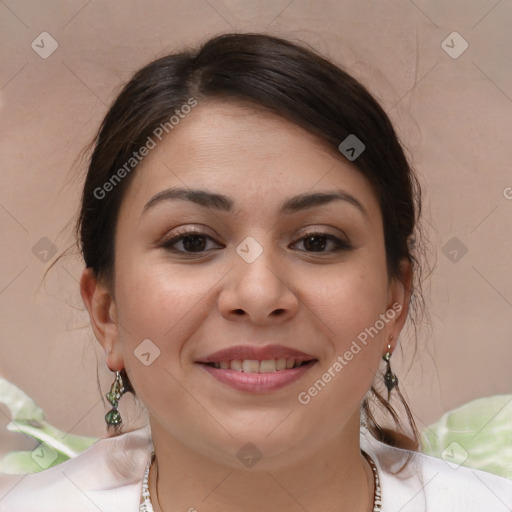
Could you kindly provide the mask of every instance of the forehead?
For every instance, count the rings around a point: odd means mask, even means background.
[[[260,107],[246,103],[215,100],[208,100],[199,105],[185,118],[172,131],[157,147],[143,164],[151,164],[154,159],[166,159],[168,163],[172,163],[169,157],[193,163],[200,168],[205,167],[211,169],[221,164],[223,168],[233,163],[239,165],[241,161],[245,163],[244,168],[250,167],[251,161],[246,160],[248,155],[259,164],[266,164],[260,171],[276,167],[284,162],[305,159],[304,167],[314,161],[317,165],[322,161],[327,162],[333,158],[332,152],[321,139],[281,117]]]
[[[200,104],[173,129],[145,158],[136,171],[124,200],[142,210],[144,201],[160,191],[173,186],[205,189],[233,197],[247,204],[263,206],[263,203],[282,202],[283,198],[319,189],[342,188],[350,193],[359,195],[360,201],[366,203],[369,210],[376,207],[377,202],[370,184],[357,168],[316,136],[279,116],[249,104],[210,100]]]

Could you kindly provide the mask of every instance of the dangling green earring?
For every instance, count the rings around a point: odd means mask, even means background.
[[[383,356],[383,360],[385,361],[387,365],[386,372],[384,376],[384,382],[388,391],[388,397],[387,399],[389,403],[391,390],[398,385],[398,379],[396,375],[392,372],[390,364],[390,359],[392,354],[390,342],[391,342],[393,338],[392,334],[389,338],[389,340],[386,354]]]
[[[122,419],[120,414],[117,409],[119,400],[124,393],[126,392],[120,372],[116,370],[116,376],[109,393],[106,394],[106,397],[112,406],[113,408],[106,414],[105,419],[108,427],[113,426],[117,426],[122,423]]]

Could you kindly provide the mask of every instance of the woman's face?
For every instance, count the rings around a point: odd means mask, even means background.
[[[407,287],[388,278],[381,216],[378,201],[368,181],[341,155],[325,149],[313,136],[281,118],[239,104],[215,101],[201,103],[144,159],[126,193],[119,213],[115,243],[115,301],[109,310],[118,327],[100,341],[111,349],[107,362],[113,370],[125,367],[138,396],[148,409],[154,432],[167,435],[202,455],[233,465],[250,442],[263,454],[268,467],[311,454],[339,436],[358,435],[360,403],[372,383],[390,335],[396,339],[406,317]],[[301,361],[302,367],[286,368]]]

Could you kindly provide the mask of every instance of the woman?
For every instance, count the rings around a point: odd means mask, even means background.
[[[338,67],[310,51],[281,39],[259,34],[229,34],[211,39],[195,52],[183,52],[154,61],[132,77],[107,114],[98,135],[85,183],[77,230],[86,266],[79,286],[95,335],[105,351],[106,364],[116,375],[108,398],[112,406],[105,419],[117,432],[60,466],[26,477],[0,504],[3,510],[26,510],[31,498],[40,510],[116,510],[195,511],[451,511],[511,510],[512,482],[489,474],[452,465],[417,453],[418,439],[410,413],[410,428],[402,432],[393,404],[402,400],[390,362],[411,305],[421,299],[414,284],[419,272],[414,246],[420,203],[419,188],[387,115],[364,87]],[[127,390],[133,392],[148,410],[149,423],[145,428],[120,434],[119,401]]]

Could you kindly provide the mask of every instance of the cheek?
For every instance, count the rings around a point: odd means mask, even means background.
[[[336,348],[340,350],[352,339],[356,338],[364,330],[374,325],[387,306],[388,286],[385,267],[379,261],[365,262],[361,260],[345,265],[341,265],[334,271],[312,274],[304,279],[304,289],[309,289],[307,301],[315,307],[320,318],[328,328],[329,338],[334,339]]]
[[[204,310],[213,307],[211,291],[222,276],[222,272],[202,271],[192,265],[177,271],[175,266],[133,259],[129,265],[119,265],[120,275],[116,289],[120,323],[125,327],[125,343],[132,349],[143,340],[148,338],[154,341],[160,349],[165,349],[165,353],[172,353],[174,361],[180,348],[179,340],[186,339],[197,325],[197,315],[204,315]]]
[[[324,275],[318,274],[312,280],[316,283],[309,294],[309,304],[314,306],[314,312],[320,321],[316,325],[321,325],[329,344],[324,352],[325,358],[317,376],[322,380],[307,395],[305,401],[317,394],[323,396],[316,401],[324,406],[353,403],[354,408],[365,395],[373,380],[380,363],[383,338],[387,335],[387,317],[382,318],[386,311],[388,295],[388,285],[384,262],[375,259],[365,262],[362,258],[349,265],[339,267],[338,271]]]
[[[198,413],[183,386],[182,363],[181,353],[187,342],[195,333],[214,306],[211,291],[222,276],[219,272],[202,272],[191,267],[177,272],[175,267],[167,264],[149,264],[141,260],[132,259],[129,265],[118,264],[119,276],[116,287],[116,299],[118,304],[120,331],[120,344],[127,372],[140,400],[145,404],[153,415],[158,416],[160,412],[168,410],[172,403],[172,409],[186,411],[191,408],[190,415]]]
[[[313,377],[307,382],[297,397],[300,407],[304,407],[306,422],[323,415],[329,410],[329,420],[325,422],[324,429],[334,435],[352,414],[356,414],[378,371],[381,358],[382,339],[386,334],[386,322],[381,320],[387,305],[387,282],[379,276],[379,272],[347,272],[325,282],[323,288],[320,281],[315,300],[320,324],[327,326],[324,331],[329,344],[325,353],[326,357]]]

